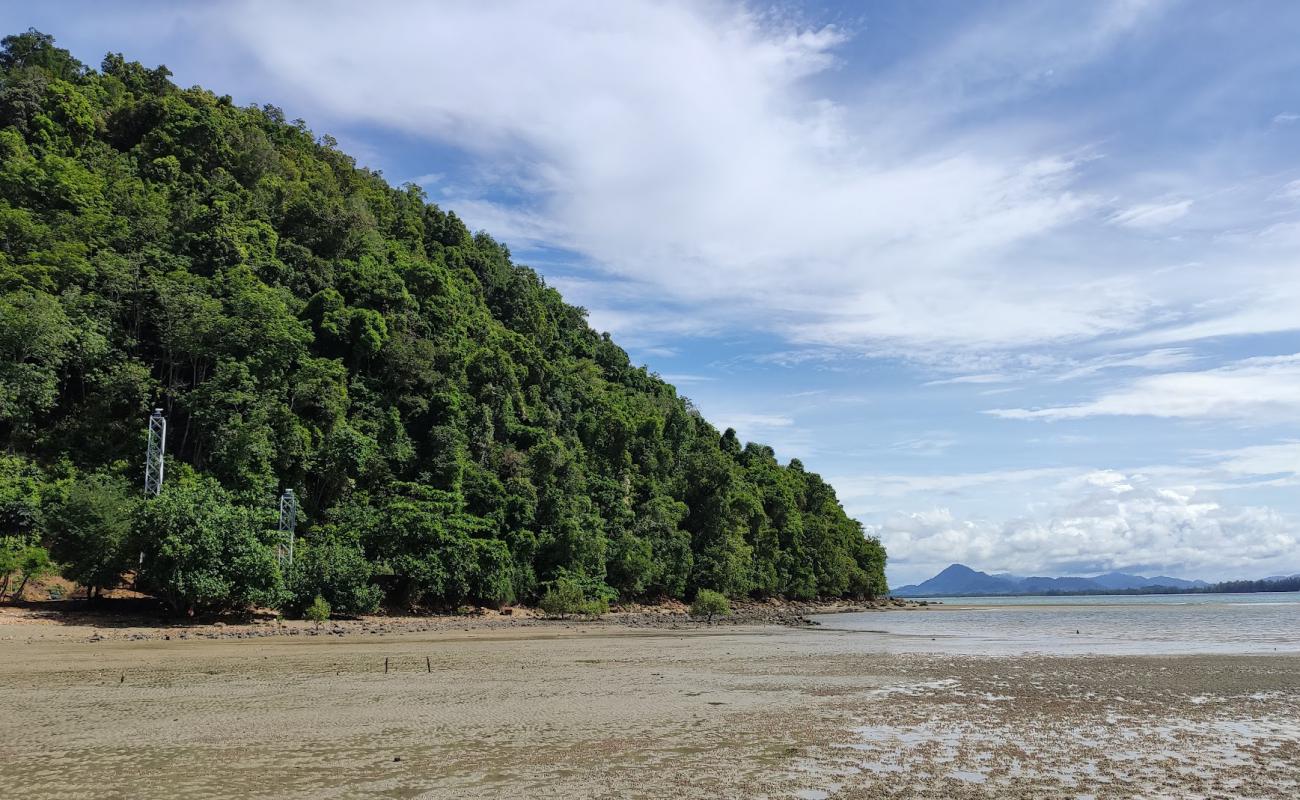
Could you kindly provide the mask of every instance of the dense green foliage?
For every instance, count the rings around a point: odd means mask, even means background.
[[[275,108],[239,107],[207,90],[174,87],[165,68],[149,69],[110,53],[99,71],[87,69],[41,33],[6,37],[0,57],[0,443],[0,536],[54,542],[74,578],[98,586],[145,553],[137,582],[181,610],[273,603],[304,609],[319,595],[338,612],[370,611],[380,602],[421,607],[536,600],[556,582],[572,581],[584,598],[692,596],[704,588],[732,596],[870,595],[884,592],[884,551],[841,508],[831,487],[796,461],[779,465],[771,449],[713,429],[673,387],[641,368],[530,269],[514,264],[506,247],[431,203],[415,185],[396,189]],[[135,504],[129,533],[111,506],[124,477],[135,485],[147,412],[157,404],[169,417],[168,479],[161,498]],[[302,497],[300,560],[286,576],[276,564],[270,511],[283,487]]]
[[[552,582],[546,589],[538,603],[539,608],[549,616],[562,616],[573,615],[598,616],[608,611],[608,599],[601,591],[592,596],[585,590],[581,582],[569,577],[561,577]]]
[[[39,545],[31,545],[21,546],[14,541],[0,542],[0,600],[12,589],[11,598],[18,599],[23,597],[25,587],[32,580],[54,574],[57,570],[57,566],[52,560],[47,549]]]
[[[690,608],[690,615],[697,617],[705,617],[708,622],[712,622],[714,616],[728,616],[731,612],[730,602],[723,594],[707,589],[702,589],[698,593]]]
[[[383,598],[380,588],[370,581],[375,569],[357,543],[326,532],[318,533],[311,541],[300,541],[297,545],[294,566],[287,578],[290,610],[304,609],[317,599],[324,600],[334,612],[345,614],[362,614],[377,611]]]
[[[115,585],[124,571],[129,567],[130,539],[133,527],[136,499],[125,481],[110,474],[90,474],[72,484],[61,502],[54,504],[47,516],[53,556],[64,564],[63,575],[85,586],[91,596],[104,587]]]
[[[210,477],[203,476],[174,485],[155,499],[144,503],[139,518],[143,554],[138,586],[165,599],[174,609],[185,610],[238,608],[256,604],[279,605],[281,601],[281,580],[274,551],[275,521],[268,511],[238,503]]]

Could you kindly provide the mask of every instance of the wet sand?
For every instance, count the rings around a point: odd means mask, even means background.
[[[529,626],[245,639],[92,638],[92,629],[46,624],[0,627],[0,783],[27,798],[243,797],[868,798],[919,797],[1294,797],[1300,790],[1300,656],[1001,656],[882,652],[876,633],[768,626],[696,627],[678,630],[539,622]]]

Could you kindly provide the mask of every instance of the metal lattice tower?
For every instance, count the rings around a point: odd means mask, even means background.
[[[148,440],[145,468],[144,489],[146,497],[157,497],[161,492],[164,475],[164,456],[167,426],[167,422],[160,408],[156,408],[149,421]]]
[[[286,489],[280,497],[279,516],[279,522],[280,540],[277,547],[277,554],[279,562],[283,565],[286,561],[291,566],[293,562],[297,505],[296,497],[292,489]]]

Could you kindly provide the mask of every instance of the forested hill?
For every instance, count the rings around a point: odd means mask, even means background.
[[[779,465],[771,448],[718,432],[663,380],[630,362],[627,354],[487,233],[474,233],[412,185],[394,188],[275,107],[238,107],[226,96],[174,86],[167,71],[108,55],[97,72],[82,65],[44,35],[31,31],[4,39],[0,65],[0,491],[4,573],[49,552],[67,575],[91,587],[112,586],[124,572],[146,590],[188,610],[262,603],[297,609],[319,593],[340,611],[364,611],[379,604],[422,607],[534,600],[557,579],[593,598],[690,597],[705,587],[733,596],[867,596],[884,591],[884,550],[841,508],[831,487],[796,461]],[[140,489],[147,417],[159,405],[168,417],[167,472],[162,496],[144,502]],[[279,567],[275,555],[276,498],[288,487],[303,501],[295,563]]]

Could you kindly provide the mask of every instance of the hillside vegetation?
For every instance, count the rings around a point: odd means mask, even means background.
[[[13,587],[47,550],[64,574],[93,589],[114,586],[124,575],[180,612],[265,604],[300,611],[320,596],[336,614],[374,610],[382,602],[409,609],[535,601],[559,580],[597,602],[618,598],[691,597],[704,588],[730,596],[867,596],[884,591],[884,551],[839,505],[832,487],[797,461],[779,465],[771,448],[716,431],[671,385],[629,362],[628,355],[488,233],[474,233],[412,185],[394,188],[275,107],[240,107],[208,90],[173,86],[169,73],[109,54],[98,71],[88,69],[38,31],[4,38],[0,62],[0,559]],[[160,497],[145,501],[140,488],[146,420],[155,405],[169,418],[167,477]],[[275,556],[276,497],[289,487],[302,501],[295,564],[282,569]]]

